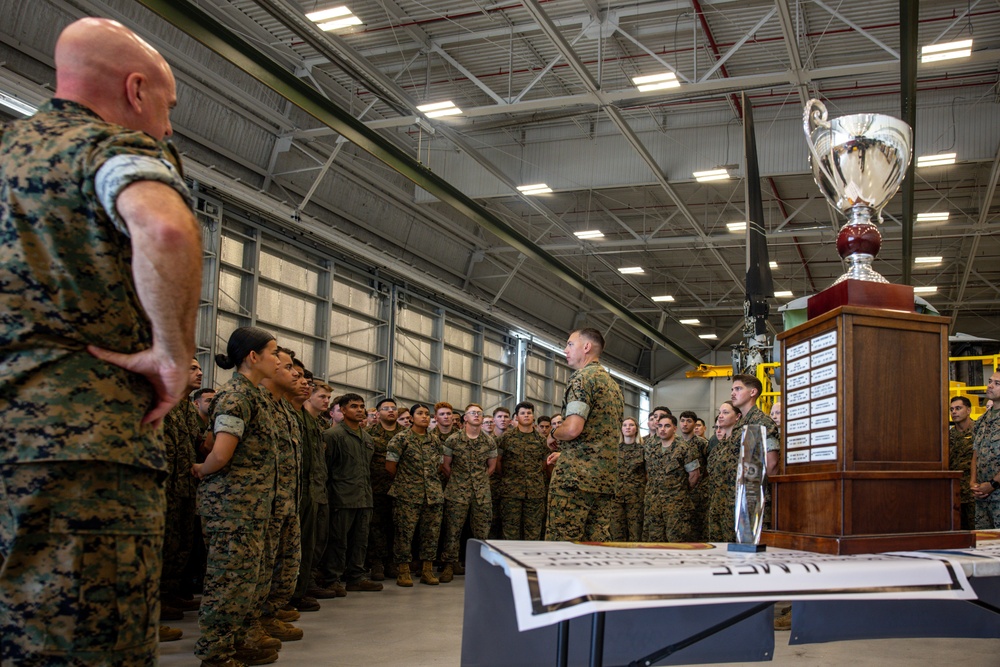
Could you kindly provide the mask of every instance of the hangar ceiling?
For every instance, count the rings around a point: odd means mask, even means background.
[[[259,209],[312,243],[331,243],[350,256],[352,244],[384,259],[383,268],[484,316],[560,340],[572,326],[592,325],[608,333],[610,361],[654,382],[691,364],[659,344],[630,317],[675,343],[684,356],[723,363],[742,326],[745,239],[726,225],[745,220],[741,90],[745,92],[755,119],[767,235],[776,289],[800,298],[826,288],[844,269],[833,244],[841,217],[827,205],[809,174],[800,116],[810,97],[823,99],[833,116],[867,111],[900,115],[899,3],[851,0],[679,0],[666,1],[530,0],[490,3],[479,0],[356,0],[345,3],[361,24],[324,33],[305,13],[344,3],[312,0],[145,0],[0,0],[0,92],[37,105],[53,85],[51,53],[61,27],[83,15],[117,18],[153,43],[173,65],[179,83],[174,138],[199,186]],[[912,283],[937,290],[924,295],[960,332],[995,337],[1000,309],[996,188],[1000,165],[1000,112],[997,87],[1000,56],[1000,1],[920,2],[919,46],[973,39],[971,56],[919,65],[915,155],[956,153],[956,164],[916,170],[914,211],[949,214],[947,221],[915,222],[914,256],[942,259],[912,266]],[[461,193],[577,275],[583,288],[558,280],[548,265],[425,190],[151,10],[191,7],[224,26],[225,40],[240,39]],[[875,267],[892,282],[902,281],[902,200],[897,195],[884,210],[883,249]],[[639,93],[634,77],[673,71],[680,86]],[[461,115],[428,118],[417,106],[448,101],[461,109]],[[693,171],[727,168],[730,180],[697,183]],[[525,196],[516,186],[545,182],[551,193]],[[608,297],[628,315],[608,308],[588,287]],[[777,307],[790,300],[773,299],[771,322],[780,331]],[[582,240],[573,233],[597,230],[603,238]],[[642,267],[643,273],[622,274],[623,267]]]

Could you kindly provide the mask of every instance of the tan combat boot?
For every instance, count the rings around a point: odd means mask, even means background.
[[[413,587],[413,582],[411,577],[409,564],[402,564],[398,566],[398,574],[396,580],[397,586],[406,587]]]
[[[449,563],[445,565],[443,570],[438,578],[441,583],[448,583],[454,580],[454,569],[453,564]]]
[[[421,583],[429,585],[437,585],[441,582],[434,576],[433,567],[433,563],[430,561],[424,561],[423,563],[420,581]]]

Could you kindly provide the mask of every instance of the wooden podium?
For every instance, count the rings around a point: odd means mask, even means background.
[[[947,374],[948,318],[846,304],[836,307],[782,334],[782,444],[779,474],[772,479],[772,530],[764,531],[761,541],[772,546],[836,554],[967,547],[975,545],[974,533],[960,531],[960,472],[948,470]]]

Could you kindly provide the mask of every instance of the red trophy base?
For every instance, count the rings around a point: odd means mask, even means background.
[[[856,306],[906,312],[910,313],[914,312],[914,292],[912,286],[881,283],[851,279],[847,279],[824,290],[809,298],[807,304],[807,319],[812,319],[841,306]]]

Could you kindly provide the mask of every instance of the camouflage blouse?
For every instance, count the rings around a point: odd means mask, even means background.
[[[84,106],[55,98],[44,104],[34,116],[0,125],[0,368],[0,420],[4,424],[0,445],[0,464],[57,460],[97,460],[167,471],[160,428],[139,423],[153,402],[154,391],[145,378],[99,360],[85,351],[88,343],[123,353],[136,353],[151,346],[151,327],[138,298],[132,274],[132,250],[127,225],[111,218],[98,198],[95,177],[106,161],[119,156],[145,156],[179,174],[180,160],[172,149],[144,134],[105,122]]]
[[[619,442],[618,463],[618,479],[619,483],[617,497],[618,501],[624,503],[635,503],[643,501],[647,479],[646,466],[643,451],[643,442],[638,439],[632,443]]]
[[[198,489],[198,514],[204,517],[231,519],[266,519],[271,516],[278,482],[277,444],[279,437],[272,401],[264,395],[265,390],[255,386],[243,375],[237,372],[216,395],[212,405],[211,423],[216,437],[221,433],[228,433],[237,437],[239,441],[230,460],[222,469],[203,478]]]
[[[490,434],[482,433],[472,440],[463,429],[448,437],[443,448],[443,456],[452,456],[451,465],[451,476],[445,490],[445,497],[448,501],[456,503],[470,503],[474,500],[479,506],[490,506],[492,500],[488,470],[489,459],[495,459],[499,456],[496,443]]]
[[[393,480],[392,476],[387,471],[385,466],[387,447],[390,440],[404,430],[402,426],[398,426],[392,431],[387,431],[379,421],[366,430],[373,440],[375,449],[371,460],[370,469],[372,489],[374,495],[384,495],[388,493]]]
[[[533,430],[528,433],[522,433],[515,425],[508,429],[501,438],[498,447],[502,462],[501,497],[521,499],[542,499],[546,497],[546,484],[545,463],[547,456],[551,453],[543,436]]]
[[[164,443],[169,467],[168,476],[165,484],[167,496],[175,498],[195,498],[198,481],[192,474],[191,470],[196,461],[196,452],[203,442],[208,428],[199,416],[197,409],[189,398],[185,398],[165,416],[163,421]]]
[[[407,502],[421,504],[439,504],[444,502],[443,491],[438,471],[442,458],[442,451],[428,434],[421,435],[409,428],[394,436],[388,444],[386,457],[388,461],[397,462],[396,474],[389,491],[390,496]]]
[[[611,495],[616,492],[618,444],[624,411],[624,399],[619,385],[597,361],[593,361],[570,376],[564,398],[562,414],[566,416],[578,415],[586,420],[580,435],[571,441],[560,442],[560,454],[553,471],[550,486],[551,493],[558,495],[570,495],[574,490]]]

